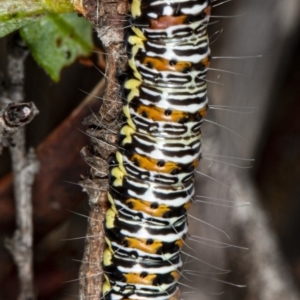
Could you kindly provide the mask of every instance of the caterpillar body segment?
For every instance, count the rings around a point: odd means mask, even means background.
[[[126,41],[129,54],[129,65],[132,75],[124,83],[124,95],[126,99],[123,110],[127,120],[119,133],[119,149],[110,163],[110,191],[107,195],[112,207],[107,211],[105,224],[106,236],[106,247],[103,265],[105,280],[103,287],[103,298],[107,300],[180,300],[178,282],[182,265],[181,252],[188,229],[187,214],[194,192],[194,172],[200,160],[201,142],[201,124],[206,113],[208,101],[205,78],[210,59],[209,42],[207,32],[211,6],[211,0],[131,0],[131,30]]]

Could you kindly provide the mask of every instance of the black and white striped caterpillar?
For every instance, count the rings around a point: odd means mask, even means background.
[[[128,63],[133,75],[124,82],[124,93],[125,101],[123,111],[127,119],[126,123],[119,132],[119,150],[110,162],[110,190],[108,197],[111,206],[107,211],[105,225],[107,246],[104,252],[103,268],[105,279],[102,292],[104,299],[165,299],[176,300],[181,297],[177,282],[180,276],[181,260],[181,249],[188,230],[187,212],[194,194],[194,171],[200,161],[201,141],[201,125],[207,109],[207,90],[205,78],[210,59],[209,41],[207,31],[211,7],[211,0],[131,0],[131,30],[128,36],[127,45],[130,55]]]

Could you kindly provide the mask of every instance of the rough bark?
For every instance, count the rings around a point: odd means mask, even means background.
[[[122,100],[120,93],[120,85],[117,79],[117,75],[125,71],[127,59],[127,55],[124,47],[124,36],[123,29],[128,6],[127,1],[87,1],[80,2],[80,12],[89,20],[93,23],[103,44],[104,49],[106,52],[106,69],[105,73],[106,81],[106,86],[103,98],[103,102],[98,115],[92,115],[85,120],[84,124],[88,126],[87,133],[91,136],[91,141],[90,145],[82,149],[81,153],[83,158],[91,167],[90,175],[81,182],[84,190],[88,192],[91,209],[87,232],[86,244],[83,259],[83,263],[80,270],[80,299],[88,299],[97,300],[101,298],[101,290],[103,281],[102,268],[103,252],[105,243],[103,223],[107,206],[107,193],[109,188],[108,181],[108,158],[115,153],[117,149],[117,133],[121,125]]]

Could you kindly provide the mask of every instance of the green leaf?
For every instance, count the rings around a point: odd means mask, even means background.
[[[18,29],[36,20],[42,16],[51,13],[65,13],[74,11],[73,0],[9,0],[0,0],[0,38],[8,34],[13,31]]]
[[[36,20],[38,18],[28,17],[27,18],[17,19],[13,19],[9,20],[4,23],[0,21],[0,37],[2,37],[32,22]]]
[[[56,15],[49,15],[39,20],[24,27],[20,31],[22,37],[30,49],[33,56],[37,62],[41,65],[54,81],[58,81],[60,77],[60,72],[62,68],[71,64],[80,56],[86,56],[90,55],[93,48],[92,33],[92,28],[89,22],[82,18],[78,17],[76,13],[70,13],[72,14]]]

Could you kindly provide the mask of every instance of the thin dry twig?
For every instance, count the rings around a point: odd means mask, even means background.
[[[85,98],[81,104],[76,107],[64,121],[51,132],[39,145],[36,149],[36,155],[40,162],[41,166],[34,182],[32,200],[34,209],[33,216],[35,243],[51,231],[55,227],[63,222],[67,217],[85,198],[84,194],[78,193],[79,189],[75,188],[70,189],[70,184],[78,181],[79,176],[86,171],[86,164],[80,158],[77,147],[83,147],[87,140],[86,135],[80,133],[77,128],[81,128],[82,119],[92,111],[97,111],[100,101],[98,98],[103,95],[104,83],[102,79],[91,92]],[[13,181],[10,173],[0,179],[0,234],[11,230],[14,226],[14,221],[15,217],[12,190]],[[69,148],[72,144],[76,145],[73,150]],[[66,181],[71,182],[66,184]]]
[[[34,151],[30,149],[28,155],[25,146],[25,133],[24,128],[20,128],[11,135],[10,150],[12,161],[12,167],[14,175],[14,193],[16,205],[16,222],[17,228],[12,238],[6,240],[6,246],[12,255],[17,266],[20,285],[20,292],[18,298],[20,300],[25,300],[34,299],[33,268],[33,255],[32,250],[33,236],[32,215],[31,192],[34,177],[38,170],[39,164],[35,157]],[[8,108],[15,107],[14,114],[9,117],[10,121],[14,121],[14,116],[18,115],[18,118],[22,121],[26,120],[30,114],[28,111],[30,105],[26,106],[17,103],[23,100],[24,68],[24,61],[28,53],[27,49],[22,48],[15,45],[12,49],[12,51],[8,58],[8,75],[9,83],[8,88],[4,93],[4,97],[16,103],[11,104]],[[33,110],[34,116],[37,112],[35,106],[31,106]]]

